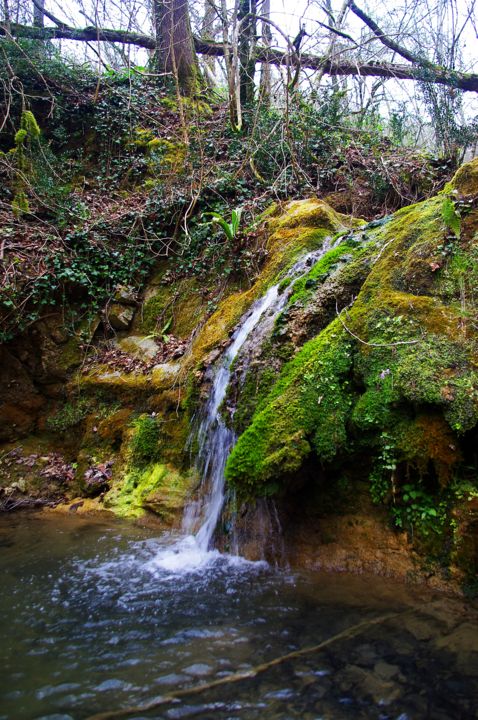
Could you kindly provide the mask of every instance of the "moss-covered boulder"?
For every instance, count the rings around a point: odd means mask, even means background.
[[[296,349],[271,388],[260,398],[254,414],[229,458],[226,471],[228,480],[243,498],[290,492],[308,461],[322,467],[331,477],[351,462],[361,463],[374,500],[388,504],[394,523],[422,537],[423,547],[442,555],[445,535],[453,546],[452,507],[473,473],[476,488],[476,458],[471,450],[478,422],[478,348],[476,332],[478,287],[476,256],[478,245],[478,214],[475,201],[478,194],[478,159],[461,169],[443,193],[427,201],[400,210],[388,221],[367,229],[368,240],[356,253],[346,237],[300,281],[291,296],[289,312],[282,318],[282,335],[293,337],[291,328],[302,321],[302,337],[310,336],[310,329],[331,288],[335,288],[335,317],[301,347]],[[357,296],[339,304],[339,285],[346,283],[347,269],[355,264],[359,256],[363,275]]]
[[[267,258],[258,280],[248,290],[233,293],[222,302],[198,335],[193,345],[192,352],[195,362],[200,362],[214,348],[227,339],[229,334],[245,311],[275,282],[279,280],[282,272],[290,268],[299,257],[306,252],[320,248],[326,239],[364,224],[362,221],[338,213],[325,203],[316,199],[294,201],[281,206],[273,206],[263,218],[263,232],[267,233],[266,249]]]

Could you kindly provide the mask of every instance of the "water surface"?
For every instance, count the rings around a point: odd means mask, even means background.
[[[322,641],[358,623],[397,612],[398,616],[370,626],[355,636],[340,639],[324,650],[295,658],[250,679],[206,691],[148,712],[133,713],[132,718],[180,718],[341,720],[347,718],[407,720],[478,717],[478,629],[476,608],[454,599],[428,595],[383,579],[326,575],[295,574],[213,553],[188,569],[168,560],[172,539],[154,537],[152,532],[126,523],[107,523],[74,517],[43,518],[18,515],[0,518],[1,597],[0,602],[0,720],[83,719],[98,712],[143,704],[175,691],[215,680]]]

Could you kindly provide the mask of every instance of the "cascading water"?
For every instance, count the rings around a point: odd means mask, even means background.
[[[284,277],[292,280],[284,292],[279,293],[279,284],[274,285],[253,306],[240,321],[229,346],[222,356],[214,371],[210,395],[203,411],[198,434],[199,449],[197,463],[201,478],[202,496],[200,501],[190,503],[185,510],[182,527],[184,537],[173,545],[160,552],[154,561],[154,566],[174,572],[197,568],[209,562],[220,554],[211,548],[213,537],[224,502],[225,470],[227,459],[236,441],[236,436],[233,430],[227,427],[221,415],[221,409],[231,377],[233,363],[247,343],[253,343],[272,331],[274,322],[284,307],[296,281],[331,248],[326,240],[321,249],[307,254],[298,260]]]

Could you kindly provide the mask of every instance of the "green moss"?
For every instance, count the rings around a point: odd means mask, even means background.
[[[25,129],[21,128],[16,132],[14,140],[17,148],[22,145],[23,145],[24,141],[27,139],[28,135],[27,131]]]
[[[278,374],[272,367],[261,367],[260,371],[255,372],[250,368],[247,374],[243,385],[240,389],[240,395],[234,412],[233,421],[234,430],[238,433],[242,433],[250,423],[255,412],[261,408],[277,378]]]
[[[341,261],[346,261],[352,259],[357,252],[357,248],[350,243],[345,242],[329,250],[312,268],[308,273],[296,281],[294,285],[293,292],[289,300],[289,305],[299,302],[305,303],[309,297],[313,294],[318,285],[324,281],[339,265]]]
[[[155,460],[158,459],[160,449],[159,445],[161,430],[161,426],[157,418],[149,415],[142,415],[132,422],[132,432],[129,444],[129,454],[131,464],[135,466],[142,466]]]
[[[179,282],[152,287],[143,306],[142,319],[139,328],[142,332],[149,333],[156,332],[160,333],[162,328],[171,320],[168,332],[179,338],[187,339],[205,316],[207,312],[207,304],[204,289],[200,287],[194,278],[188,278]]]
[[[208,352],[225,340],[230,332],[247,308],[275,282],[280,282],[281,274],[290,268],[304,252],[320,248],[327,237],[364,224],[362,222],[338,213],[325,203],[316,199],[291,202],[282,207],[280,213],[278,208],[274,207],[274,215],[267,215],[263,230],[267,232],[267,259],[260,276],[253,286],[246,291],[233,293],[221,303],[199,334],[193,346],[193,357],[195,362],[200,362]]]
[[[161,159],[161,163],[167,166],[176,173],[183,172],[187,153],[187,146],[182,142],[173,142],[168,140],[155,138],[148,143],[148,148],[151,152],[158,153]]]
[[[186,494],[190,484],[190,479],[180,474],[173,468],[165,464],[157,463],[152,463],[141,469],[135,469],[128,472],[120,489],[110,493],[106,499],[105,505],[121,516],[138,517],[144,514],[145,509],[151,509],[166,522],[171,522],[184,505]]]
[[[81,397],[75,400],[67,402],[53,414],[47,418],[46,423],[47,429],[53,432],[62,433],[80,424],[92,410],[92,402],[90,398]]]
[[[33,113],[27,110],[22,112],[21,121],[21,127],[26,133],[29,139],[37,139],[40,137],[41,131],[39,126]]]
[[[81,364],[84,355],[81,347],[81,337],[76,334],[69,338],[69,339],[61,349],[61,353],[59,359],[59,367],[67,371],[71,370]]]
[[[459,168],[451,182],[445,191],[455,191],[463,195],[476,195],[478,192],[478,158],[474,158],[473,160],[463,165]]]
[[[25,192],[20,191],[15,194],[11,204],[14,215],[18,220],[23,214],[30,212],[29,202]]]
[[[344,450],[346,445],[346,424],[352,402],[350,384],[346,378],[351,366],[351,342],[336,320],[320,335],[304,345],[295,358],[285,365],[279,378],[267,399],[265,407],[254,416],[253,422],[240,438],[229,459],[226,470],[226,478],[243,494],[267,494],[276,490],[279,478],[297,470],[313,449],[322,461],[330,461],[340,449]]]
[[[80,388],[85,392],[89,392],[94,394],[101,393],[107,393],[111,397],[115,397],[124,401],[134,398],[138,398],[146,395],[151,388],[151,378],[147,375],[139,373],[128,373],[117,370],[112,370],[107,366],[98,365],[88,372],[84,374],[78,373],[73,381],[74,386]]]

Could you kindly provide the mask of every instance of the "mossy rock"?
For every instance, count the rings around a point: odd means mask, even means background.
[[[147,375],[140,373],[128,373],[117,370],[113,370],[107,366],[98,365],[86,373],[79,374],[73,379],[72,384],[73,389],[77,388],[86,393],[91,393],[110,394],[110,396],[123,400],[145,395],[149,391],[151,384],[151,378]]]
[[[141,517],[147,510],[151,510],[163,520],[165,524],[170,525],[178,520],[184,506],[192,481],[191,476],[183,475],[174,468],[162,463],[152,463],[141,469],[130,470],[126,475],[120,488],[116,487],[105,497],[105,506],[117,514],[124,517]]]
[[[187,278],[168,284],[158,284],[154,282],[148,285],[143,306],[142,313],[138,315],[137,329],[144,333],[157,333],[159,337],[166,326],[166,331],[181,339],[188,339],[206,317],[208,310],[206,295],[206,289],[194,278]]]
[[[446,190],[454,190],[463,195],[468,196],[474,196],[478,195],[478,158],[476,158],[471,161],[461,166],[456,173]]]
[[[438,495],[459,471],[462,461],[459,436],[478,424],[478,344],[472,323],[476,317],[475,292],[463,292],[465,277],[449,272],[444,293],[442,276],[458,254],[473,259],[477,241],[472,209],[465,220],[471,230],[467,234],[452,232],[444,218],[443,205],[450,195],[442,195],[398,211],[388,222],[367,228],[368,251],[360,250],[366,258],[366,277],[354,303],[315,338],[309,340],[283,368],[275,383],[258,402],[256,411],[229,458],[226,471],[228,479],[244,497],[285,491],[311,455],[324,465],[338,468],[359,450],[380,461],[385,436],[389,438],[395,463],[410,469],[418,483],[422,477],[435,478],[430,490]],[[318,285],[306,288],[306,280],[298,285],[295,300],[307,307],[322,281],[320,264],[308,274]],[[466,178],[465,192],[474,192],[475,162],[454,179]],[[324,264],[324,276],[337,260],[342,261],[341,252],[336,249]],[[348,268],[345,256],[343,270],[345,276]],[[351,251],[351,265],[357,256]]]
[[[215,313],[210,317],[193,344],[192,352],[195,363],[200,362],[215,347],[226,341],[230,333],[246,310],[275,282],[279,282],[281,273],[293,266],[295,262],[303,253],[321,248],[326,238],[354,227],[359,227],[363,222],[338,213],[317,198],[301,201],[293,201],[280,208],[274,206],[272,216],[267,215],[265,221],[267,259],[260,276],[251,288],[241,292],[234,292],[222,302]]]
[[[263,495],[272,494],[279,489],[278,481],[283,477],[298,471],[306,458],[313,450],[321,460],[330,461],[346,444],[346,424],[352,404],[350,384],[347,378],[352,364],[351,341],[336,320],[316,338],[308,342],[284,368],[278,380],[267,397],[265,407],[255,415],[252,423],[239,439],[229,458],[226,469],[226,477],[242,495]]]

